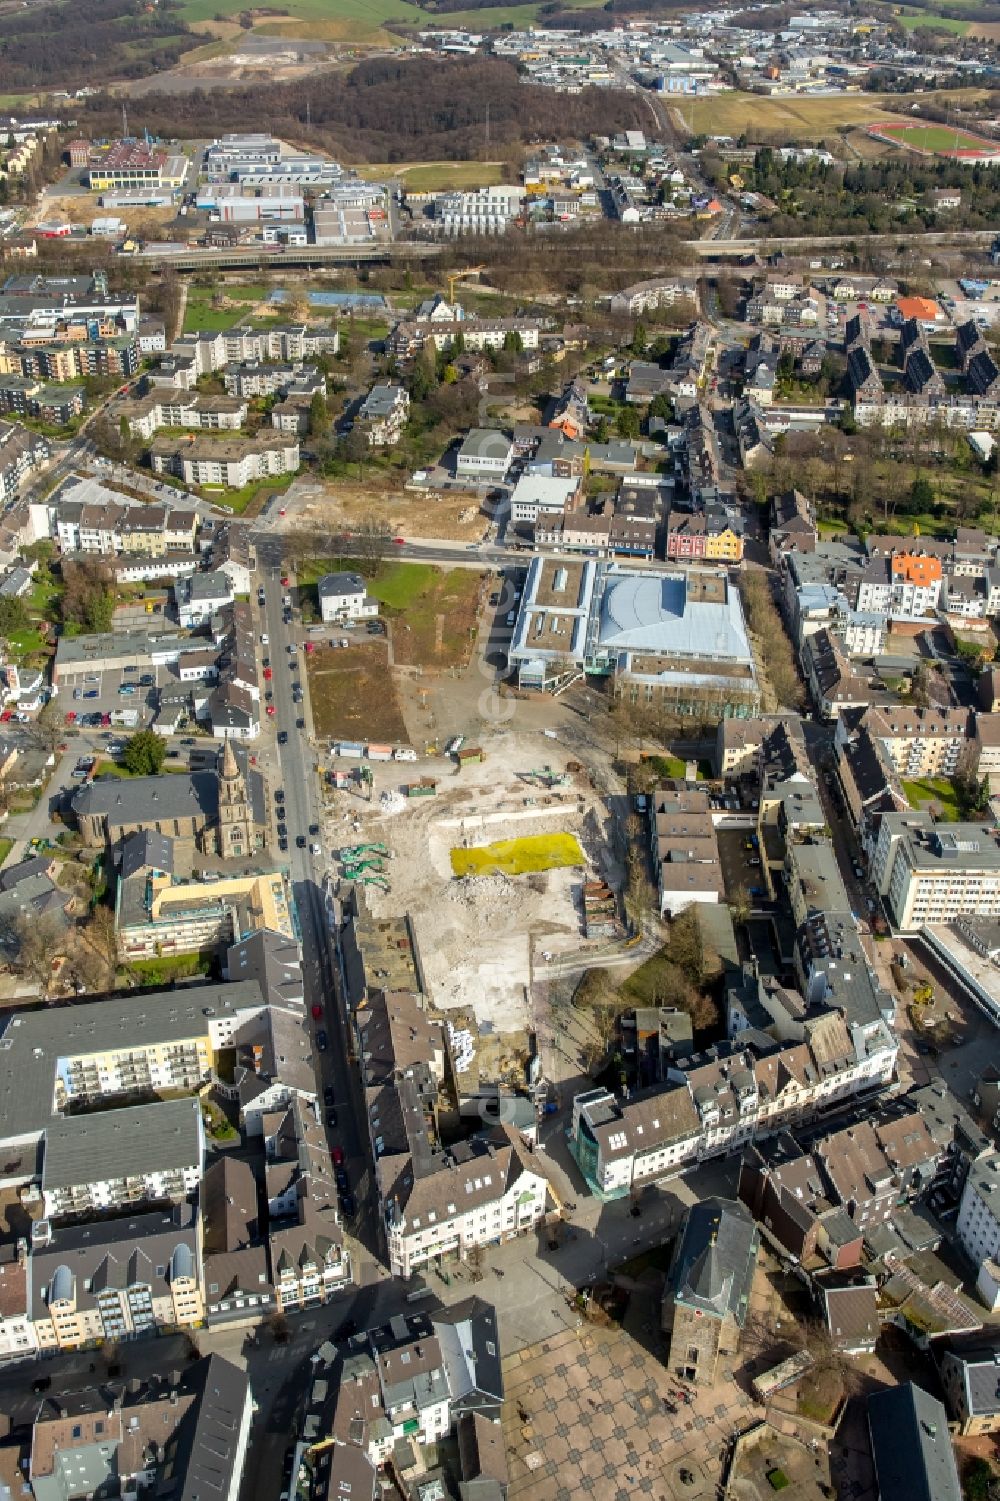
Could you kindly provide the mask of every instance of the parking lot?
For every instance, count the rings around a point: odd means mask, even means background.
[[[766,899],[766,892],[756,834],[749,830],[720,829],[717,835],[720,859],[727,898],[731,900],[744,892],[756,906],[755,898]]]
[[[176,674],[169,667],[149,667],[142,670],[110,670],[82,671],[72,677],[65,676],[60,685],[59,702],[66,715],[76,714],[75,722],[82,727],[97,727],[104,717],[126,709],[135,710],[138,716],[135,728],[148,726],[156,716],[159,699],[158,688],[177,684]]]

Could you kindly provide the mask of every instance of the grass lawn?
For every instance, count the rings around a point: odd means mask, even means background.
[[[227,330],[235,325],[243,315],[243,308],[226,308],[216,309],[211,306],[213,290],[209,288],[190,287],[185,309],[183,332],[187,333],[201,331],[215,332]]]
[[[369,592],[381,602],[392,619],[394,659],[402,666],[441,668],[467,665],[474,640],[483,575],[470,570],[458,569],[443,571],[430,565],[392,564],[368,584]]]
[[[581,867],[586,863],[577,838],[567,832],[527,836],[478,847],[452,849],[450,855],[453,872],[457,878],[498,874],[514,876],[558,868]]]
[[[211,962],[210,956],[195,953],[183,955],[174,955],[143,960],[132,960],[126,968],[143,984],[154,985],[166,985],[175,979],[210,974]]]
[[[962,815],[955,786],[950,779],[930,777],[912,781],[902,780],[903,791],[913,807],[919,807],[934,803],[940,819],[944,821],[961,821]]]
[[[439,14],[403,0],[286,0],[279,17],[267,17],[253,30],[262,35],[284,35],[332,41],[394,41],[393,36],[381,30],[387,22],[405,23],[420,29],[471,26],[480,31],[495,29],[507,24],[517,27],[529,26],[537,21],[540,9],[539,0],[534,3],[490,7],[485,10]],[[179,15],[189,23],[213,20],[217,16],[234,16],[245,8],[243,0],[184,0]],[[566,6],[590,7],[602,0],[566,0]]]
[[[7,838],[0,838],[0,867],[6,861],[14,845],[14,840]]]
[[[387,662],[387,649],[383,643],[372,642],[343,650],[320,646],[306,658],[312,714],[317,737],[333,740],[358,740],[385,743],[407,743],[408,736]]]
[[[666,972],[672,968],[668,946],[663,946],[640,965],[619,988],[619,995],[622,1001],[639,1007],[659,1004],[658,998],[663,994],[663,979]]]
[[[278,476],[265,480],[256,480],[241,489],[231,490],[220,487],[202,487],[205,497],[214,503],[230,511],[235,515],[242,515],[248,512],[256,498],[260,497],[250,514],[257,515],[271,494],[285,492],[297,476],[293,473],[283,476]]]

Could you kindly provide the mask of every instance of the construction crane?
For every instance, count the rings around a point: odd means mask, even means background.
[[[449,295],[449,302],[453,304],[455,300],[455,287],[457,282],[480,274],[489,268],[485,265],[479,265],[448,275]]]

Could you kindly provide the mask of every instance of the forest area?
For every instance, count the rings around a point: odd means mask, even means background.
[[[641,100],[621,91],[591,88],[571,97],[522,81],[515,66],[501,59],[444,59],[436,57],[407,59],[382,58],[359,64],[347,74],[331,73],[288,84],[185,94],[144,94],[143,122],[152,132],[168,137],[197,137],[244,129],[248,119],[266,120],[271,132],[349,161],[392,162],[439,159],[474,159],[491,156],[540,138],[581,138],[592,133],[641,128],[646,119]],[[85,133],[93,136],[120,128],[119,106],[105,95],[85,102],[79,119]]]
[[[5,90],[67,88],[141,77],[157,69],[169,67],[197,41],[181,18],[178,0],[161,0],[155,8],[134,0],[76,0],[72,3],[27,6],[0,16],[0,76]]]

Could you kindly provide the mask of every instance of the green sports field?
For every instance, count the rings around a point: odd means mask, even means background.
[[[965,153],[1000,152],[1000,145],[966,131],[945,125],[928,123],[899,124],[892,122],[883,128],[876,124],[872,133],[896,143],[930,154],[941,156],[951,156]]]

